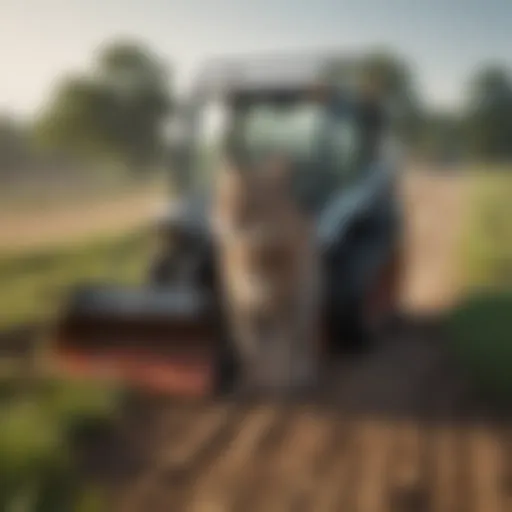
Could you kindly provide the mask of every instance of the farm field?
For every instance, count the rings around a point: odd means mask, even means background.
[[[425,171],[409,173],[403,183],[404,205],[406,212],[406,269],[403,286],[404,320],[384,334],[377,347],[368,355],[337,364],[326,372],[325,383],[314,401],[298,404],[242,404],[226,399],[215,403],[181,404],[171,400],[141,397],[131,402],[124,412],[122,424],[106,439],[97,439],[89,445],[82,463],[84,474],[97,485],[107,483],[110,510],[122,512],[152,510],[314,511],[358,510],[363,511],[508,511],[512,505],[512,425],[510,411],[495,407],[474,391],[448,348],[451,339],[440,320],[477,283],[487,279],[474,268],[489,268],[479,251],[470,249],[481,232],[469,224],[480,196],[479,177],[461,174],[445,176]],[[98,275],[105,276],[112,254],[129,252],[143,245],[134,236],[106,241],[103,252],[86,245],[72,257],[64,251],[55,267],[66,267],[66,261],[82,261],[84,266],[68,265],[74,279],[62,278],[64,284],[87,274],[85,262],[98,258],[96,265],[102,268]],[[143,257],[141,252],[115,279],[137,279]]]
[[[47,318],[69,287],[81,281],[99,280],[118,281],[136,281],[142,278],[148,253],[146,232],[156,212],[165,202],[164,189],[153,185],[139,190],[121,193],[109,198],[104,197],[84,199],[71,204],[59,202],[42,208],[28,207],[13,209],[5,206],[0,218],[0,317],[0,329],[15,328],[23,324],[33,323]]]
[[[118,194],[110,197],[77,201],[71,204],[58,202],[40,207],[11,208],[7,206],[0,209],[0,257],[13,256],[18,255],[22,257],[28,253],[47,252],[52,249],[71,246],[94,238],[119,235],[131,231],[145,225],[165,200],[164,190],[153,186]]]

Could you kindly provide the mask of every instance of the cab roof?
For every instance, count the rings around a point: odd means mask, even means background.
[[[194,93],[201,96],[212,96],[228,94],[289,91],[303,90],[320,86],[354,90],[357,76],[357,59],[342,57],[339,52],[324,52],[320,54],[306,53],[263,55],[256,55],[245,57],[233,57],[212,59],[202,69],[195,84]]]

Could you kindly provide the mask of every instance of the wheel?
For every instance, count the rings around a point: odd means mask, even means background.
[[[366,334],[372,341],[376,341],[382,332],[386,331],[393,323],[398,316],[401,290],[402,261],[402,254],[400,248],[396,248],[393,252],[388,262],[384,265],[379,273],[377,278],[366,295],[360,306],[360,321]]]
[[[328,315],[329,335],[331,351],[335,353],[358,354],[364,353],[374,345],[382,332],[387,325],[389,320],[393,320],[398,310],[398,303],[400,292],[400,283],[402,263],[400,250],[396,250],[387,264],[383,265],[375,280],[371,284],[368,289],[359,296],[355,296],[341,304],[332,305]]]
[[[400,299],[402,287],[403,256],[401,247],[397,247],[393,252],[388,263],[384,265],[375,283],[367,297],[365,309],[365,314],[368,322],[373,325],[375,330],[379,331],[399,318],[400,304]]]
[[[361,300],[353,299],[342,304],[332,304],[327,316],[328,334],[328,352],[334,356],[362,353],[368,348],[371,342],[371,333],[367,328],[367,324],[363,321],[364,316],[362,313],[363,309]]]
[[[355,299],[347,307],[346,313],[343,317],[340,332],[343,340],[344,352],[348,354],[357,355],[366,352],[373,344],[375,337],[370,324],[365,316],[365,306],[364,301]]]
[[[222,395],[230,393],[234,388],[237,382],[240,372],[240,365],[232,348],[226,343],[221,343],[221,347],[219,350],[217,362],[217,377],[216,388],[218,393]]]

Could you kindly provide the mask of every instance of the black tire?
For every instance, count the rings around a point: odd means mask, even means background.
[[[230,346],[226,343],[223,343],[219,351],[217,362],[217,374],[216,391],[221,395],[229,394],[235,387],[239,374],[239,365],[234,353]]]
[[[349,308],[348,315],[345,319],[346,352],[349,354],[358,355],[364,353],[373,346],[375,339],[372,331],[365,318],[364,311],[364,305],[362,301],[355,301]]]
[[[336,309],[338,310],[331,313],[330,323],[331,351],[336,355],[346,354],[349,355],[357,355],[365,353],[373,344],[374,339],[371,330],[365,321],[362,301],[354,300]]]

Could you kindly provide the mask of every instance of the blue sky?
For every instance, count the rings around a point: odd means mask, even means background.
[[[402,53],[417,68],[419,85],[428,102],[440,105],[456,106],[463,98],[463,87],[474,68],[483,61],[500,61],[512,67],[512,0],[260,0],[252,2],[245,0],[0,0],[0,62],[2,73],[0,84],[0,109],[29,114],[38,108],[62,72],[87,68],[96,47],[107,39],[122,36],[135,36],[147,43],[176,66],[178,83],[182,86],[187,83],[201,61],[210,55],[279,49],[338,47],[349,52],[383,44]]]

